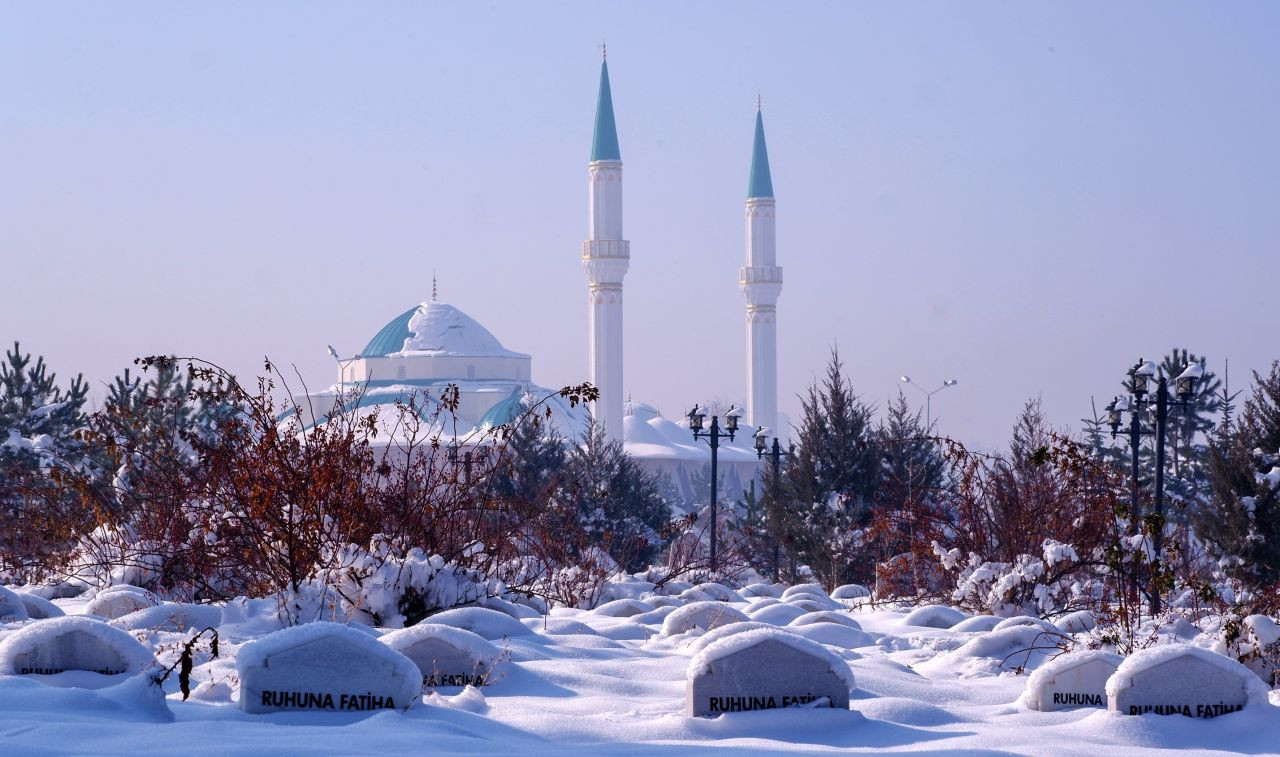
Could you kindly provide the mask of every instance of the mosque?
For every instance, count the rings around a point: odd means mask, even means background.
[[[530,355],[507,349],[489,330],[454,306],[437,301],[434,281],[431,299],[405,310],[379,330],[360,353],[344,359],[330,348],[339,365],[339,382],[327,389],[294,398],[310,425],[327,419],[310,408],[334,408],[336,400],[359,389],[359,398],[341,412],[364,412],[401,401],[408,395],[438,399],[449,384],[458,387],[458,407],[445,422],[424,418],[439,425],[432,431],[459,445],[471,443],[489,429],[512,421],[522,412],[526,396],[541,399],[554,392],[533,383]],[[623,338],[623,281],[630,262],[630,246],[623,236],[622,164],[606,60],[602,60],[592,151],[588,167],[588,239],[582,243],[581,258],[588,284],[588,381],[600,390],[593,408],[573,407],[557,396],[549,399],[553,427],[565,438],[579,438],[593,415],[611,438],[620,439],[628,453],[649,470],[666,474],[685,496],[696,496],[689,483],[711,460],[707,442],[693,439],[687,418],[667,419],[651,406],[631,401],[624,393]],[[748,402],[736,442],[721,441],[719,456],[726,492],[736,492],[759,475],[761,465],[754,450],[753,430],[762,426],[772,436],[778,433],[777,388],[776,307],[782,284],[782,269],[776,265],[775,206],[761,111],[758,104],[746,205],[746,265],[739,270],[738,281],[746,299]],[[392,444],[401,429],[387,428],[381,439]]]

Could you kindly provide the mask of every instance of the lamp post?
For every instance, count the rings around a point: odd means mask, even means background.
[[[755,448],[758,458],[762,460],[767,456],[771,459],[773,471],[774,490],[771,496],[770,507],[772,513],[776,516],[780,503],[773,501],[781,485],[781,461],[783,457],[790,457],[794,455],[794,444],[789,451],[783,451],[778,438],[774,437],[771,450],[767,441],[767,430],[762,426],[757,429],[755,436]],[[771,517],[773,530],[773,576],[775,581],[780,580],[779,574],[780,568],[780,546],[781,540],[780,517]]]
[[[1154,515],[1153,550],[1157,569],[1163,552],[1164,530],[1164,510],[1163,501],[1166,428],[1170,405],[1184,409],[1191,407],[1196,381],[1203,376],[1203,367],[1197,363],[1189,363],[1174,380],[1176,400],[1170,400],[1168,378],[1152,362],[1140,359],[1128,372],[1131,398],[1117,397],[1106,407],[1112,439],[1116,437],[1122,424],[1122,412],[1130,412],[1129,438],[1131,450],[1131,503],[1134,520],[1139,517],[1139,450],[1141,435],[1155,435]],[[1150,599],[1153,615],[1162,611],[1157,581],[1159,571],[1152,569]],[[1151,407],[1155,403],[1155,429],[1147,430],[1141,427],[1140,411]],[[1152,378],[1156,378],[1155,399],[1151,400],[1149,384]]]
[[[926,429],[931,430],[931,399],[933,395],[945,389],[957,384],[958,380],[953,378],[945,380],[942,385],[932,391],[928,391],[913,381],[909,376],[904,375],[899,378],[901,382],[912,386],[926,395]]]
[[[714,574],[717,568],[718,494],[718,451],[721,437],[727,437],[730,441],[734,440],[738,426],[738,419],[741,411],[731,406],[725,415],[725,427],[723,432],[719,425],[718,416],[712,416],[709,430],[703,430],[706,413],[700,412],[700,405],[695,405],[688,415],[691,431],[695,440],[707,437],[711,452],[711,479],[710,486],[711,504],[710,559],[710,571]]]

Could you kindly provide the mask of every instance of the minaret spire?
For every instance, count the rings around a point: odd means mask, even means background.
[[[758,93],[752,156],[746,204],[746,231],[747,265],[740,269],[739,284],[747,300],[748,412],[749,423],[767,428],[773,436],[783,437],[786,431],[777,427],[777,361],[776,306],[782,287],[782,269],[776,265],[775,202],[764,132],[761,99]]]
[[[582,245],[582,262],[587,275],[589,302],[588,325],[588,380],[601,392],[594,409],[595,419],[603,425],[606,435],[613,439],[622,439],[623,411],[623,332],[622,283],[629,266],[629,243],[622,238],[622,165],[613,108],[605,47],[601,45],[602,61],[591,157],[588,167],[589,183],[589,215],[588,238]]]

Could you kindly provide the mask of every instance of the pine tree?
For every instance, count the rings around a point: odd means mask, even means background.
[[[858,399],[845,375],[837,350],[833,349],[824,378],[813,382],[802,399],[802,421],[797,430],[797,450],[785,473],[789,499],[795,503],[797,517],[791,534],[798,557],[806,560],[825,582],[836,584],[872,575],[871,556],[864,553],[864,530],[871,517],[873,495],[880,478],[879,455],[871,424],[871,409]]]
[[[77,438],[85,423],[83,411],[88,389],[81,376],[76,376],[65,390],[57,385],[56,375],[49,371],[42,357],[34,362],[16,343],[0,367],[0,568],[18,582],[39,577],[46,564],[88,515],[77,508],[75,494],[59,484],[65,471],[81,471],[87,466],[83,442]]]
[[[645,471],[626,454],[620,441],[608,439],[600,425],[592,423],[578,444],[568,450],[564,466],[563,485],[556,496],[576,510],[580,523],[596,545],[606,547],[611,557],[628,570],[640,570],[652,563],[666,540],[666,529],[672,518],[671,506],[658,479]]]
[[[514,427],[506,443],[507,465],[496,473],[494,485],[497,494],[535,505],[543,505],[562,484],[568,452],[564,440],[537,414],[525,413]]]
[[[1197,533],[1219,554],[1221,567],[1256,586],[1274,585],[1280,578],[1280,487],[1274,486],[1267,475],[1280,463],[1280,361],[1274,362],[1267,377],[1255,373],[1255,387],[1237,422],[1222,425],[1212,437],[1208,449],[1208,481],[1211,492],[1210,504],[1196,518]]]
[[[897,533],[886,538],[883,533],[878,556],[882,561],[908,549],[921,519],[937,506],[939,493],[946,476],[946,463],[937,444],[923,424],[919,411],[912,411],[904,395],[900,391],[897,398],[890,402],[884,418],[876,429],[877,444],[881,452],[881,477],[873,500],[879,516],[890,522]]]

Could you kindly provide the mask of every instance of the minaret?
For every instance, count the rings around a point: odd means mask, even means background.
[[[748,418],[751,426],[762,426],[771,431],[770,436],[784,437],[784,430],[777,428],[777,361],[776,306],[782,287],[782,269],[776,265],[775,233],[775,205],[760,105],[758,99],[751,169],[746,204],[746,232],[747,264],[740,269],[739,284],[747,300]]]
[[[623,336],[622,282],[629,265],[629,243],[622,238],[622,165],[609,84],[607,61],[602,60],[601,74],[591,157],[588,167],[589,181],[589,218],[588,239],[582,244],[582,262],[587,275],[589,299],[588,330],[588,380],[601,392],[595,408],[595,419],[603,424],[605,433],[612,439],[621,439],[623,419]]]

